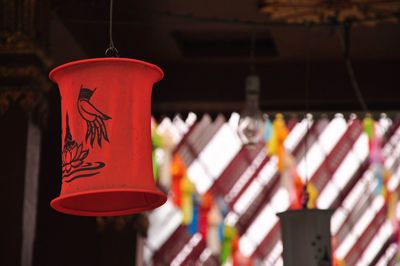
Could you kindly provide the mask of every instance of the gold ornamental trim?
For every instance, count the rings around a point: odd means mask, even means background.
[[[374,25],[380,22],[399,22],[400,14],[400,1],[396,0],[312,0],[260,0],[260,11],[268,16],[270,21],[277,22],[281,22],[291,24],[323,24],[335,22],[343,23],[344,22],[354,22]]]

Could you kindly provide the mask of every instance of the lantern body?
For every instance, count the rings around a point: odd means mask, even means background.
[[[280,213],[278,215],[280,219],[283,250],[283,260],[285,266],[296,266],[300,265],[317,266],[332,265],[331,239],[330,226],[330,219],[332,214],[332,210],[306,209],[301,210],[291,210]]]
[[[151,96],[153,84],[163,78],[163,71],[155,65],[136,60],[120,58],[99,58],[73,62],[58,67],[50,73],[50,78],[58,84],[61,96],[62,114],[62,186],[60,196],[51,202],[51,206],[58,211],[69,214],[88,216],[108,216],[132,214],[155,208],[163,204],[166,200],[166,196],[157,190],[154,181],[152,168],[151,125]]]

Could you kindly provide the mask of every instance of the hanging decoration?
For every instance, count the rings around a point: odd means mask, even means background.
[[[294,157],[289,153],[285,153],[283,160],[283,167],[281,177],[281,182],[283,187],[288,191],[291,209],[297,209],[301,208],[301,196],[302,192],[303,184],[297,173],[297,164]]]
[[[387,219],[393,223],[395,223],[396,217],[396,211],[398,200],[398,196],[397,191],[391,191],[388,193],[387,200]]]
[[[238,134],[240,138],[245,145],[253,146],[262,140],[263,134],[263,129],[264,123],[262,113],[259,107],[260,78],[256,75],[249,75],[246,79],[246,99],[244,108],[240,114],[239,126],[238,127]]]
[[[268,143],[270,141],[272,134],[272,125],[270,120],[268,116],[266,116],[265,123],[264,122],[263,139],[265,143]]]
[[[199,204],[198,199],[196,195],[191,195],[192,199],[192,210],[191,208],[192,213],[191,214],[185,213],[185,212],[189,211],[182,208],[183,218],[182,224],[186,224],[187,222],[188,227],[188,231],[190,235],[192,235],[196,234],[199,230]],[[190,221],[187,220],[190,219]]]
[[[214,203],[211,208],[207,216],[207,218],[208,226],[206,239],[207,245],[210,250],[212,254],[216,255],[220,253],[220,241],[219,226],[222,222],[222,216],[219,210],[218,205]]]
[[[213,203],[213,199],[211,193],[212,192],[206,192],[205,194],[201,196],[199,210],[199,232],[205,240],[207,238],[208,222],[208,214],[212,207]]]
[[[182,200],[181,205],[183,217],[183,224],[188,224],[192,221],[193,215],[193,195],[195,191],[195,187],[188,177],[186,173],[180,181],[180,188],[182,196]],[[198,204],[196,204],[197,209],[198,208]]]
[[[171,187],[171,171],[170,171],[172,156],[172,152],[175,145],[172,134],[168,129],[163,132],[158,134],[161,136],[161,146],[160,148],[162,152],[162,158],[160,163],[159,164],[159,180],[158,180],[161,187],[166,191]]]
[[[282,114],[278,113],[275,118],[275,119],[272,124],[272,132],[270,140],[268,144],[268,153],[271,157],[271,155],[276,155],[278,159],[278,169],[281,173],[283,171],[284,161],[285,148],[284,147],[284,142],[288,134],[288,130],[287,128]]]
[[[333,210],[303,209],[301,210],[292,210],[277,214],[280,219],[283,249],[283,257],[284,265],[290,266],[305,265],[313,265],[317,266],[322,265],[332,265],[330,221]]]
[[[301,178],[297,173],[294,177],[294,190],[293,192],[289,192],[289,195],[294,194],[292,197],[296,197],[290,202],[292,203],[291,205],[292,209],[300,209],[302,208],[304,188],[304,184]]]
[[[371,144],[372,140],[374,137],[374,121],[370,113],[367,113],[364,119],[363,120],[362,125],[363,123],[363,129],[366,134],[368,137],[369,142],[370,146],[370,150],[371,148]]]
[[[240,114],[240,118],[238,128],[238,134],[243,144],[249,146],[247,147],[252,147],[261,141],[263,137],[263,127],[264,125],[263,116],[259,106],[260,82],[260,77],[255,74],[254,57],[255,59],[255,43],[256,41],[255,34],[254,31],[251,35],[250,46],[250,70],[251,74],[246,77],[245,84],[245,100],[244,107]]]
[[[160,68],[152,64],[134,59],[118,58],[118,51],[115,46],[112,37],[112,26],[113,0],[110,1],[109,47],[106,51],[106,55],[115,58],[98,58],[72,62],[55,68],[50,74],[50,79],[58,84],[62,100],[62,186],[60,196],[51,202],[51,206],[58,211],[74,215],[97,216],[111,216],[131,214],[153,209],[165,203],[167,197],[156,189],[153,174],[153,161],[150,123],[151,119],[151,92],[153,84],[164,78]]]
[[[61,212],[77,215],[104,216],[130,214],[158,207],[166,201],[166,196],[157,191],[153,178],[151,136],[150,131],[150,108],[152,84],[160,80],[163,75],[162,71],[154,65],[133,59],[111,58],[100,58],[73,62],[54,69],[50,74],[50,79],[58,84],[62,100],[62,125],[63,129],[62,148],[62,187],[60,196],[51,202],[51,206]]]
[[[224,234],[221,246],[220,262],[222,266],[224,264],[229,260],[227,259],[231,256],[232,250],[232,241],[234,240],[235,236],[237,233],[235,228],[231,226],[227,225],[225,225],[224,228]]]
[[[307,185],[307,194],[308,198],[307,203],[307,208],[308,208],[312,209],[317,207],[316,204],[316,203],[318,196],[318,191],[314,184],[312,182],[308,182]]]
[[[181,181],[184,176],[186,173],[186,168],[181,158],[178,154],[174,154],[170,167],[171,167],[171,174],[172,178],[171,191],[172,200],[175,205],[179,207],[181,206],[182,202]]]
[[[370,114],[367,114],[363,121],[364,131],[367,135],[369,139],[369,160],[371,164],[372,172],[377,183],[375,191],[375,195],[382,195],[385,200],[386,205],[389,202],[388,197],[387,183],[391,176],[390,170],[385,168],[384,163],[384,158],[382,150],[382,139],[378,132],[378,124],[373,119]]]
[[[217,263],[223,260],[228,264],[237,265],[256,265],[257,258],[264,262],[266,257],[258,257],[258,252],[248,257],[244,256],[237,243],[241,236],[235,234],[229,241],[229,230],[235,230],[235,221],[228,213],[232,214],[232,207],[226,203],[217,190],[212,189],[201,195],[197,193],[195,187],[191,190],[184,187],[185,179],[192,180],[188,177],[187,167],[178,151],[172,157],[169,168],[170,176],[175,176],[175,180],[179,180],[178,194],[180,195],[180,205],[175,204],[181,212],[183,217],[192,217],[183,219],[180,225],[185,227],[190,235],[195,238],[201,236],[201,248],[207,248],[213,261]],[[281,184],[288,192],[290,204],[289,210],[315,209],[319,193],[314,180],[306,176],[302,179],[297,172],[298,163],[294,155],[299,156],[299,153],[304,159],[304,152],[293,150],[286,150],[283,154],[283,168],[281,174]],[[390,169],[383,168],[381,172],[382,178],[382,185],[377,196],[385,199],[387,218],[393,226],[398,223],[394,208],[398,205],[398,195],[389,189],[389,182],[396,175],[392,175]],[[369,152],[369,158],[382,158],[382,137],[376,141],[376,137],[382,135],[387,129],[383,131],[378,121],[373,120],[373,137],[370,144],[372,148]],[[310,130],[309,125],[306,131],[310,138],[303,137],[302,142],[298,143],[297,147],[304,146],[303,150],[308,150],[309,145],[315,145],[315,141],[308,143],[310,139],[314,141],[316,132]],[[323,251],[321,264],[330,256],[335,265],[345,265],[345,258],[335,258],[332,250],[331,253]],[[157,126],[156,130],[164,140],[166,131],[164,127]],[[189,256],[195,260],[200,244],[193,248]],[[246,228],[246,223],[236,223],[242,234],[248,234],[248,230],[243,232],[243,227]],[[186,206],[190,206],[190,197],[191,194],[192,210],[191,214],[186,215]],[[335,236],[332,236],[332,245],[337,248],[341,240],[335,240]],[[269,169],[278,169],[278,160],[268,160],[275,165]],[[171,187],[165,187],[170,193],[171,199],[175,198],[171,183]],[[276,135],[275,128],[271,125],[271,136]],[[364,145],[363,150],[369,147],[365,140]],[[262,251],[263,246],[259,246],[258,250]],[[162,145],[162,154],[166,148]],[[382,160],[374,159],[380,162],[384,165]],[[284,127],[291,128],[290,124]],[[273,138],[269,139],[267,146]],[[243,217],[239,216],[238,222]],[[310,119],[309,113],[306,119]],[[182,202],[189,202],[188,204]]]
[[[162,139],[161,137],[156,130],[155,130],[157,126],[155,120],[153,119],[151,119],[151,133],[152,139],[151,137],[152,145],[152,155],[153,171],[153,175],[155,180],[157,181],[159,177],[159,170],[156,153],[157,149],[161,148],[162,144]]]

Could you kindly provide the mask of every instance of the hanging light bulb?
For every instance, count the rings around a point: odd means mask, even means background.
[[[246,145],[252,146],[258,143],[262,139],[263,129],[264,122],[262,113],[259,107],[260,80],[258,75],[250,74],[252,75],[247,76],[245,82],[246,90],[246,99],[244,108],[241,113],[239,123],[238,130],[238,134],[243,144]]]

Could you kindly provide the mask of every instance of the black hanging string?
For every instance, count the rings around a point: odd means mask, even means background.
[[[368,110],[367,105],[364,99],[357,81],[352,63],[350,57],[350,30],[351,24],[349,23],[344,23],[343,27],[338,29],[340,42],[341,44],[343,55],[345,60],[345,64],[351,84],[361,108],[368,114]]]
[[[359,85],[356,78],[352,63],[350,57],[350,35],[351,23],[344,23],[343,27],[338,27],[339,38],[342,49],[343,55],[345,60],[345,64],[351,84],[356,96],[359,103],[362,109],[365,113],[365,115],[369,114],[368,108],[366,103],[361,92]],[[369,193],[369,186],[371,185],[371,181],[367,183],[366,181],[363,189],[365,193]],[[372,204],[373,197],[368,197],[366,201],[368,205]],[[350,228],[354,228],[355,224],[356,223],[351,220],[350,219],[349,224]],[[346,210],[350,212],[352,210]]]
[[[255,53],[256,35],[254,31],[252,31],[250,41],[250,72],[253,73],[255,72],[255,64],[254,66]]]
[[[109,48],[106,49],[105,54],[108,57],[119,57],[118,51],[115,46],[113,40],[113,18],[113,0],[110,0],[110,7],[109,26]]]
[[[310,25],[307,28],[307,51],[306,66],[305,89],[305,97],[304,101],[305,105],[305,117],[307,126],[304,141],[304,154],[305,176],[305,180],[303,188],[303,192],[302,205],[303,209],[307,209],[309,198],[309,194],[307,189],[309,181],[308,172],[307,152],[308,150],[308,139],[310,131],[308,115],[309,109],[309,93],[310,85],[311,63],[311,43]]]

